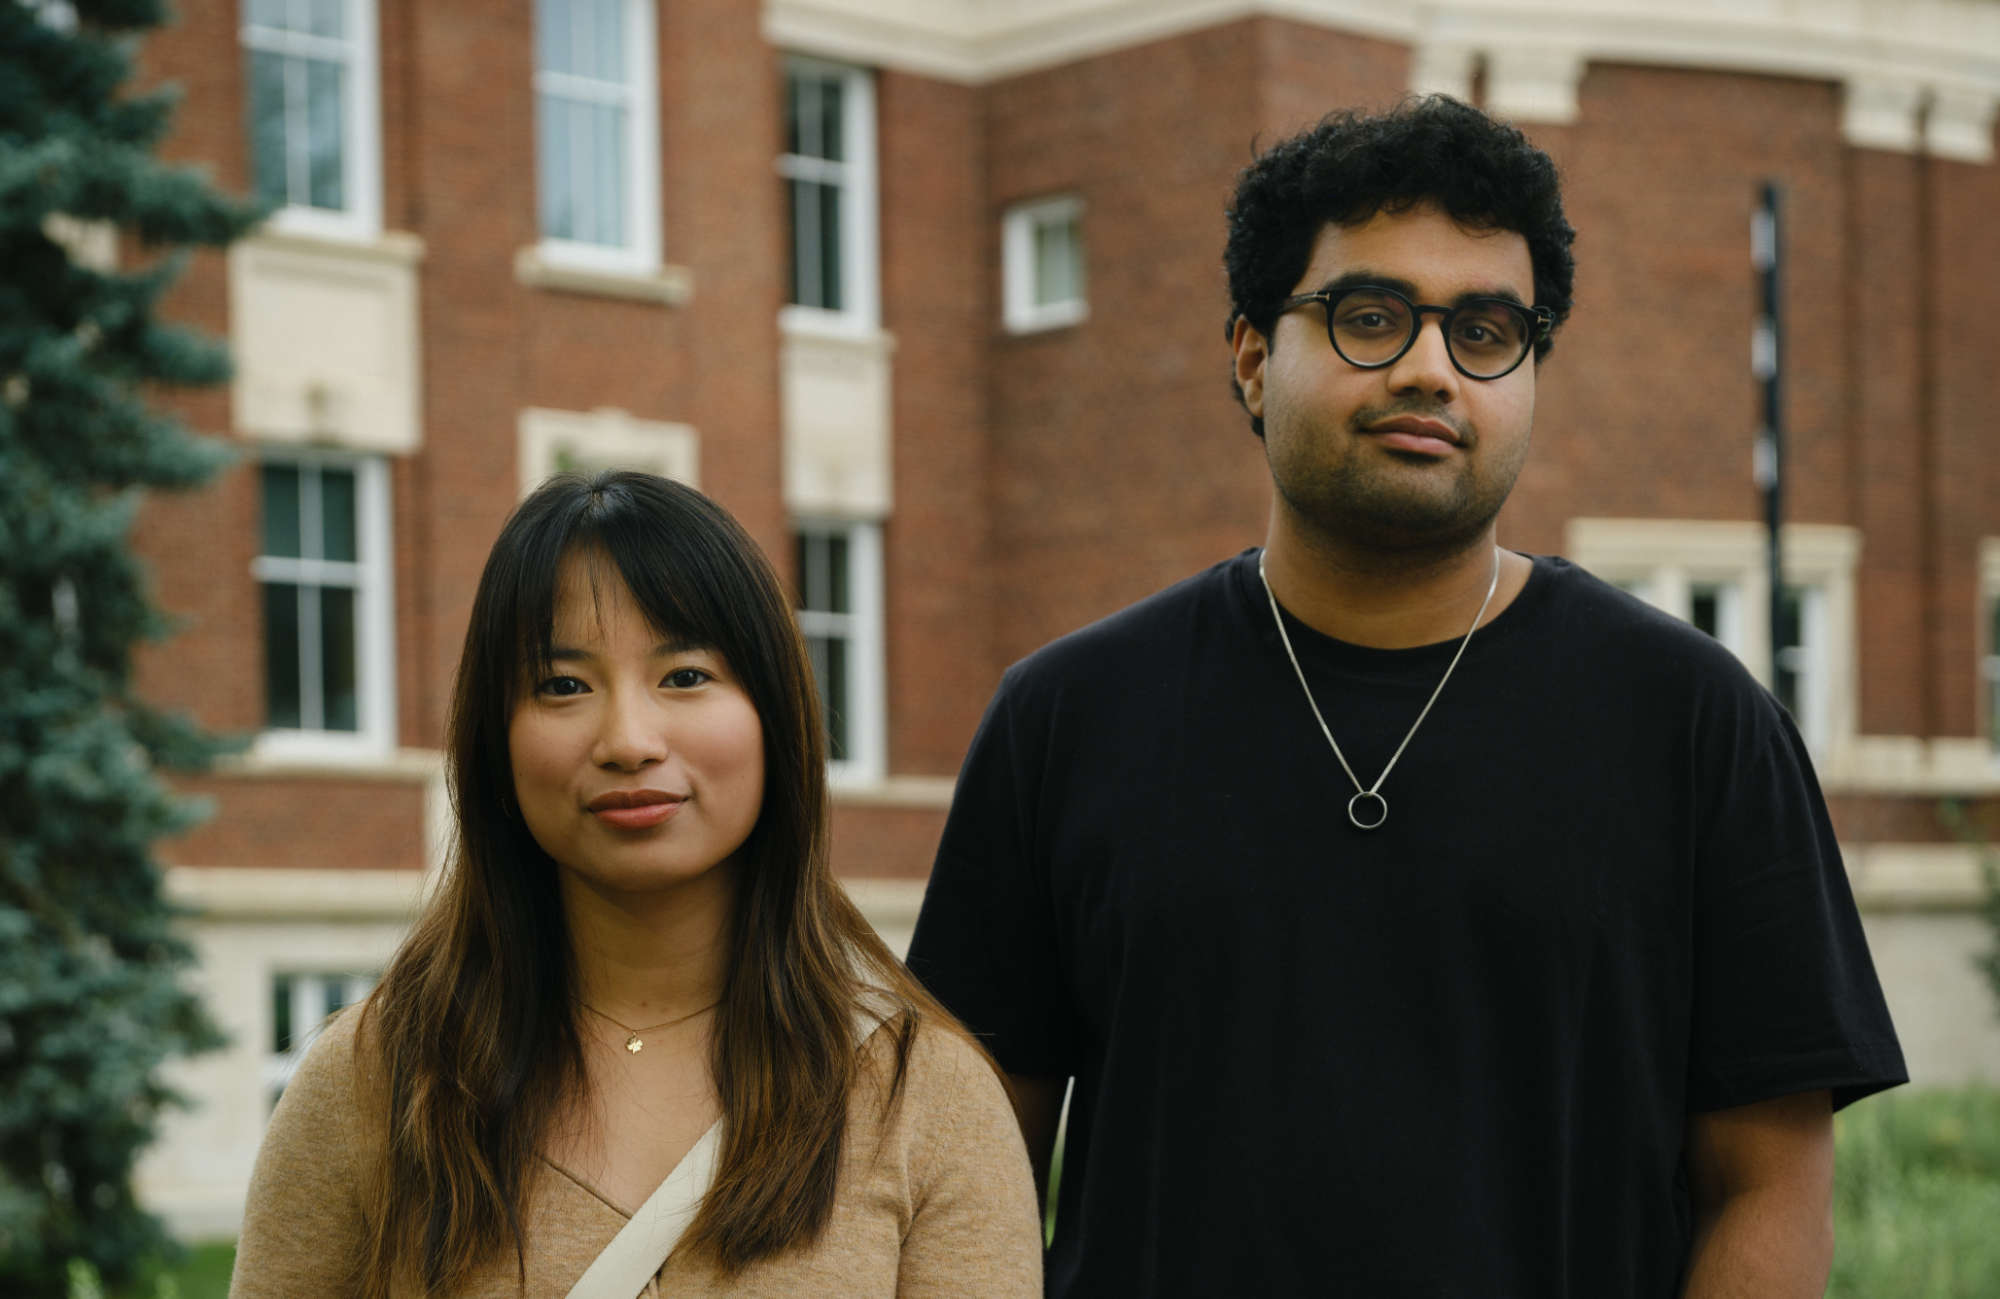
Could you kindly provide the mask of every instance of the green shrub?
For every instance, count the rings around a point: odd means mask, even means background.
[[[2000,1089],[1897,1092],[1865,1101],[1836,1117],[1837,1168],[1835,1194],[1836,1252],[1828,1299],[1989,1299],[2000,1294],[2000,1106]]]

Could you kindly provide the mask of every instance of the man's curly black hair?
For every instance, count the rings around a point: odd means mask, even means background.
[[[1268,338],[1282,302],[1306,270],[1314,243],[1325,224],[1360,224],[1383,210],[1394,212],[1428,201],[1469,227],[1511,230],[1525,237],[1533,264],[1534,304],[1548,307],[1558,327],[1571,310],[1574,266],[1571,248],[1575,235],[1563,212],[1558,174],[1553,161],[1520,132],[1447,95],[1407,99],[1386,113],[1337,112],[1261,154],[1241,172],[1229,216],[1224,261],[1232,302],[1228,330],[1240,316]],[[1546,336],[1535,345],[1536,361],[1546,357],[1552,341]],[[1262,420],[1252,417],[1252,430],[1262,437]]]

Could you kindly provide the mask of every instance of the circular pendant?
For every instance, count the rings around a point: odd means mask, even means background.
[[[625,1045],[625,1049],[629,1052],[635,1054],[639,1053],[643,1047],[643,1043],[636,1033],[627,1038]]]
[[[1350,799],[1347,810],[1351,822],[1357,829],[1368,830],[1378,828],[1386,822],[1388,807],[1385,797],[1373,791],[1359,791]],[[1371,809],[1375,813],[1371,818],[1366,815]]]

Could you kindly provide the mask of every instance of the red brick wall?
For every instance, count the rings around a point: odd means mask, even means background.
[[[1566,521],[1576,515],[1754,520],[1762,514],[1749,472],[1761,401],[1749,368],[1751,329],[1757,301],[1749,248],[1750,218],[1761,180],[1775,177],[1786,189],[1787,432],[1793,521],[1836,521],[1844,516],[1842,447],[1845,361],[1839,309],[1843,271],[1841,145],[1836,87],[1810,81],[1616,65],[1590,65],[1579,88],[1580,118],[1572,127],[1529,127],[1530,137],[1550,148],[1564,172],[1566,204],[1577,238],[1576,308],[1540,375],[1536,446],[1501,523],[1503,542],[1535,551],[1559,550]]]
[[[215,799],[215,816],[188,834],[161,844],[161,860],[172,865],[323,869],[421,869],[423,865],[423,787],[420,783],[371,779],[248,777],[219,775],[177,781],[182,791]]]
[[[2000,426],[1994,416],[1996,360],[2000,360],[2000,320],[1990,306],[2000,274],[2000,163],[1976,164],[1933,160],[1926,163],[1928,272],[1923,337],[1925,418],[1935,440],[1931,466],[1933,587],[1925,612],[1935,653],[1929,674],[1935,734],[1981,735],[1984,698],[1977,674],[1979,655],[2000,650],[1986,644],[1976,563],[1981,538],[2000,537]]]
[[[1022,653],[1261,539],[1269,494],[1262,452],[1230,395],[1220,259],[1232,180],[1255,151],[1339,106],[1389,104],[1408,83],[1406,47],[1274,19],[1255,18],[971,87],[887,71],[877,74],[883,323],[894,336],[894,512],[885,530],[891,772],[954,772],[1000,669]],[[1760,180],[1786,186],[1789,518],[1861,526],[1861,728],[1868,733],[1968,734],[1976,727],[1977,539],[2000,533],[2000,458],[1991,455],[1991,383],[2000,325],[1985,301],[2000,278],[2000,166],[1926,161],[1846,146],[1834,83],[1600,63],[1587,69],[1576,124],[1528,128],[1564,167],[1579,259],[1577,310],[1541,375],[1537,445],[1502,527],[1508,545],[1556,551],[1573,515],[1759,518],[1748,466],[1760,409],[1748,357],[1755,300],[1747,227]],[[781,489],[777,313],[783,296],[785,221],[778,178],[780,55],[762,40],[759,6],[704,0],[658,7],[664,259],[693,270],[694,300],[680,308],[525,287],[514,278],[514,254],[536,240],[530,7],[382,0],[384,224],[419,235],[423,450],[392,465],[400,742],[436,747],[476,576],[518,489],[514,449],[520,409],[618,407],[699,430],[702,480],[788,571],[792,559]],[[144,689],[221,729],[250,731],[262,717],[254,474],[239,467],[198,495],[149,503],[138,532],[163,604],[185,620],[179,637],[141,660]],[[394,783],[214,778],[222,819],[173,846],[173,860],[254,865],[417,861],[418,794]],[[203,162],[229,188],[246,185],[242,72],[233,5],[194,5],[147,47],[146,73],[187,87],[168,156]],[[1000,327],[1000,217],[1009,204],[1058,192],[1083,197],[1091,317],[1073,327],[1014,337]],[[918,875],[926,868],[943,813],[845,804],[836,813],[836,864],[847,874]],[[227,334],[223,261],[204,255],[170,301],[179,319]],[[170,397],[195,428],[228,431],[226,392]],[[1855,802],[1843,826],[1917,832],[1888,813]],[[320,818],[354,827],[356,851],[320,848]]]
[[[954,775],[1000,669],[992,649],[992,592],[981,576],[990,565],[988,456],[985,349],[999,306],[987,263],[990,241],[980,95],[973,89],[886,71],[877,78],[883,324],[894,335],[893,512],[885,530],[888,769],[899,774]]]

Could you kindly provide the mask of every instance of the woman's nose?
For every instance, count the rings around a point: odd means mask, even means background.
[[[647,700],[613,696],[604,707],[594,758],[599,765],[625,770],[637,770],[664,760],[669,752],[665,713]]]

